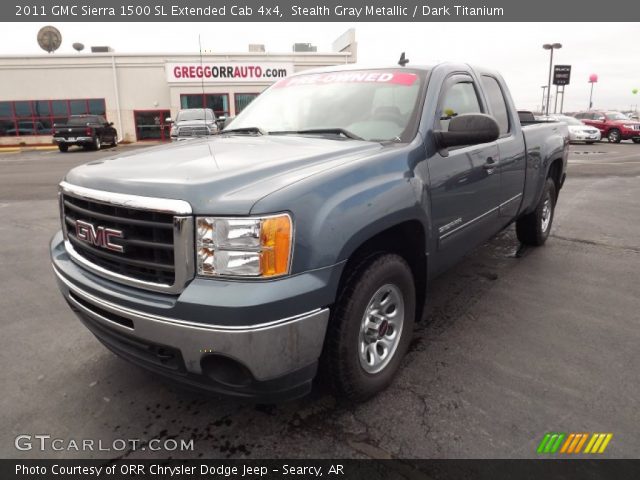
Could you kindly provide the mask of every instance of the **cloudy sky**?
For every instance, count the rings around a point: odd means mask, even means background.
[[[588,76],[592,73],[598,74],[599,80],[594,89],[594,108],[627,109],[640,103],[640,93],[633,95],[632,90],[640,87],[640,60],[636,46],[640,40],[640,23],[320,23],[57,23],[63,35],[63,44],[58,53],[73,53],[72,43],[81,42],[87,45],[109,45],[119,52],[194,52],[198,50],[198,34],[201,34],[203,49],[218,52],[246,51],[248,43],[264,43],[268,52],[290,52],[293,42],[310,42],[318,46],[319,51],[329,51],[333,40],[350,27],[356,28],[359,61],[367,63],[395,63],[401,51],[405,51],[413,64],[431,64],[443,61],[460,61],[496,69],[504,75],[519,109],[534,109],[541,104],[542,86],[547,83],[549,53],[541,48],[543,43],[562,42],[563,48],[554,54],[554,63],[573,65],[571,84],[566,90],[565,111],[582,110],[588,108],[589,90]],[[36,42],[36,33],[42,25],[35,23],[22,24],[0,23],[0,54],[42,54]]]

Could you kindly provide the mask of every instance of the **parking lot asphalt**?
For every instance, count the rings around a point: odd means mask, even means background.
[[[512,226],[468,256],[462,263],[430,284],[425,318],[418,326],[401,374],[389,389],[365,404],[345,406],[319,388],[306,398],[279,405],[255,405],[188,392],[166,384],[109,353],[75,318],[57,291],[48,256],[48,240],[59,226],[55,187],[67,170],[80,163],[110,155],[113,151],[60,153],[40,151],[0,154],[0,350],[2,394],[0,398],[0,458],[50,457],[215,458],[403,457],[408,458],[535,458],[537,445],[546,432],[612,432],[614,437],[602,457],[628,458],[640,456],[640,348],[640,146],[626,142],[618,144],[573,145],[571,151],[567,181],[560,195],[551,237],[543,248],[519,251]],[[15,450],[14,439],[18,434],[46,434],[66,440],[93,439],[109,447],[116,438],[193,440],[194,451],[111,450],[94,452]]]

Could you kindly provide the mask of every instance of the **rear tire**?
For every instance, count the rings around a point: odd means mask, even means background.
[[[392,381],[399,368],[411,340],[414,322],[416,297],[413,277],[410,267],[403,258],[395,254],[378,254],[361,260],[350,272],[340,292],[328,325],[321,365],[323,377],[337,396],[353,401],[362,401],[385,389]]]
[[[94,150],[99,151],[101,148],[101,141],[99,136],[96,136],[93,142],[93,144],[92,146]]]
[[[617,129],[612,129],[608,132],[607,137],[610,143],[620,143],[621,141],[621,134],[619,130]]]
[[[557,196],[555,183],[552,178],[547,178],[545,184],[542,196],[535,210],[532,212],[518,219],[516,223],[516,232],[518,240],[524,245],[539,246],[543,245],[548,237],[552,224]]]
[[[65,144],[59,144],[58,147],[59,151],[63,153],[66,153],[68,150],[69,146]]]

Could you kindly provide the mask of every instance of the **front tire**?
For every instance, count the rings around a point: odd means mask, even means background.
[[[516,232],[518,240],[524,245],[539,246],[543,245],[548,237],[552,224],[557,196],[555,183],[552,178],[547,178],[544,187],[543,193],[539,202],[534,211],[518,219],[516,223]]]
[[[633,139],[632,139],[634,143],[638,144],[640,143],[640,139],[636,138],[635,138]]]
[[[612,129],[608,132],[607,137],[610,143],[620,143],[621,141],[621,134],[619,130],[617,129]]]
[[[340,293],[329,322],[321,365],[323,375],[336,396],[353,401],[362,401],[384,390],[392,381],[407,351],[412,336],[416,307],[415,285],[410,267],[402,257],[394,254],[378,254],[360,261],[350,272]]]

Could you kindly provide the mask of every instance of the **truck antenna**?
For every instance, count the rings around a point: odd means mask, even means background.
[[[202,100],[204,120],[204,124],[206,125],[206,115],[205,111],[206,107],[205,98],[204,75],[202,72],[201,81],[201,86]],[[198,33],[199,55],[201,72],[203,69],[203,56],[201,40],[201,35]]]
[[[200,86],[202,89],[202,108],[205,108],[204,97],[204,72],[200,78]],[[203,66],[202,63],[202,42],[200,39],[200,34],[198,34],[198,47],[200,50],[200,69],[201,71]]]
[[[408,62],[409,64],[409,59],[405,57],[405,52],[402,52],[399,60],[398,63],[400,66],[405,67]]]
[[[202,104],[203,122],[207,129],[206,108],[206,99],[204,83],[204,74],[203,72],[201,79],[202,100]],[[201,35],[198,33],[199,54],[201,71],[203,71],[203,56],[201,40]],[[206,143],[210,152],[215,163],[217,163],[213,146],[211,141]],[[215,119],[215,112],[214,114],[213,114]]]

